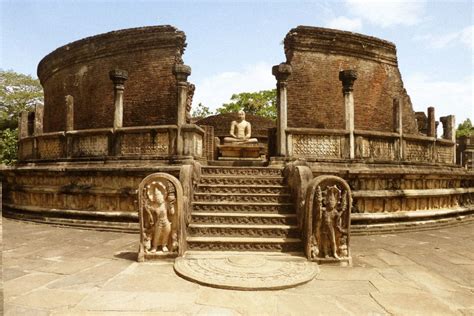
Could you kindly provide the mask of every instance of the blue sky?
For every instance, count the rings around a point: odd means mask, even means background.
[[[473,86],[473,4],[469,1],[429,1],[419,0],[403,1],[357,0],[324,1],[140,1],[0,1],[1,37],[0,67],[35,76],[37,64],[44,56],[58,47],[84,37],[119,29],[149,25],[170,24],[186,32],[188,45],[184,57],[184,62],[192,67],[192,74],[188,80],[196,84],[195,106],[199,101],[213,108],[227,101],[233,93],[271,89],[276,85],[271,73],[271,66],[285,61],[282,40],[290,29],[299,25],[308,25],[343,29],[378,37],[396,43],[400,70],[407,90],[417,111],[426,111],[427,106],[436,106],[436,116],[455,114],[458,122],[468,118],[474,119]]]

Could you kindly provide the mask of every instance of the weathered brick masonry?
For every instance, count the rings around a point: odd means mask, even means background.
[[[65,95],[74,96],[74,130],[112,127],[114,116],[114,93],[113,84],[109,77],[109,71],[117,68],[128,71],[129,77],[125,84],[123,126],[140,126],[170,124],[176,124],[177,106],[176,79],[172,72],[173,64],[182,63],[181,57],[185,47],[185,34],[170,26],[156,26],[152,27],[137,28],[111,32],[83,39],[61,47],[46,56],[38,65],[38,76],[44,89],[45,100],[44,131],[49,132],[65,130],[66,116]]]
[[[291,64],[293,71],[288,80],[288,127],[295,127],[344,129],[344,104],[341,86],[338,76],[340,70],[353,69],[357,71],[358,77],[354,85],[355,119],[355,129],[390,132],[394,130],[393,109],[393,98],[399,98],[403,105],[403,125],[404,133],[417,134],[416,122],[410,99],[405,90],[397,64],[396,48],[393,43],[368,36],[335,30],[314,27],[300,26],[291,30],[286,36],[284,41],[287,63]]]

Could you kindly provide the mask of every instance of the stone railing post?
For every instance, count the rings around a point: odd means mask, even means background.
[[[28,129],[28,111],[23,111],[19,114],[18,127],[18,139],[20,140],[29,136]]]
[[[277,81],[277,136],[276,134],[277,142],[277,156],[287,156],[287,141],[286,137],[287,121],[287,79],[291,74],[292,70],[291,65],[285,63],[281,63],[281,64],[273,66],[272,70],[272,74],[276,77]]]
[[[66,131],[70,131],[74,130],[74,100],[73,96],[69,95],[66,95],[65,97],[66,109]]]
[[[114,87],[114,101],[115,107],[113,127],[115,129],[119,128],[123,126],[123,98],[124,84],[128,77],[128,72],[124,70],[115,69],[109,72],[109,78],[113,81]]]
[[[398,143],[398,160],[402,160],[403,158],[403,120],[402,103],[400,99],[398,98],[394,98],[393,101],[393,111],[394,127],[394,131],[399,134]]]
[[[354,70],[343,70],[339,72],[339,80],[342,81],[343,89],[342,89],[344,97],[345,111],[345,128],[349,133],[349,158],[354,160],[355,154],[354,131],[354,109],[353,90],[353,86],[354,82],[357,78],[357,72]]]
[[[34,125],[33,126],[34,131],[33,132],[34,136],[42,135],[43,133],[43,125],[44,109],[44,105],[39,103],[35,105]]]
[[[449,115],[444,117],[440,117],[440,120],[443,126],[443,133],[442,138],[445,139],[449,140],[455,144],[453,147],[453,162],[451,163],[455,164],[456,162],[456,135],[455,116],[453,115]]]
[[[177,125],[178,127],[176,141],[176,154],[179,156],[183,155],[184,149],[184,141],[181,128],[186,122],[186,111],[188,92],[188,86],[187,78],[191,73],[191,69],[189,66],[181,64],[176,64],[173,69],[173,73],[177,80]]]

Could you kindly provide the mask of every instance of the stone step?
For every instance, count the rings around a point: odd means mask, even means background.
[[[201,176],[200,181],[200,185],[257,185],[261,186],[276,185],[283,185],[285,181],[284,177],[278,176],[265,177],[253,176]]]
[[[231,202],[233,203],[211,202],[192,202],[193,211],[232,213],[234,212],[241,213],[262,213],[266,214],[287,213],[294,213],[294,208],[293,204],[289,203],[251,203],[253,204],[245,203],[239,203]]]
[[[188,248],[191,250],[227,251],[280,251],[284,252],[297,251],[301,251],[303,248],[302,241],[298,238],[275,238],[253,237],[187,237]]]
[[[194,192],[199,193],[230,193],[251,194],[255,193],[258,194],[289,194],[289,188],[284,185],[269,185],[265,186],[259,185],[231,185],[209,184],[203,185],[199,184]]]
[[[286,203],[290,201],[290,194],[246,194],[224,193],[194,193],[194,201],[199,202],[211,202],[215,203],[217,202],[221,203],[232,202],[237,202],[250,204],[251,203]]]
[[[278,237],[282,238],[289,237],[296,238],[300,236],[299,232],[296,225],[265,225],[233,224],[199,224],[193,223],[189,225],[189,234],[192,236],[221,237]]]
[[[234,167],[218,166],[214,167],[210,166],[205,166],[207,167],[202,167],[201,172],[202,175],[213,175],[236,176],[256,177],[277,176],[282,176],[283,169],[279,168],[257,167]]]
[[[249,213],[245,213],[213,212],[199,212],[193,211],[191,215],[191,224],[245,224],[268,225],[296,225],[296,214],[279,214]]]

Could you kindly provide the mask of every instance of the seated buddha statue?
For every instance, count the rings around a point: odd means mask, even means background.
[[[238,118],[239,119],[232,121],[229,134],[232,136],[228,137],[224,137],[224,144],[239,144],[256,143],[259,141],[255,138],[251,138],[251,124],[245,120],[245,112],[241,110],[238,113]]]

